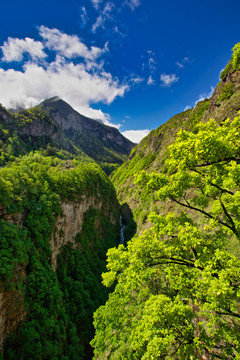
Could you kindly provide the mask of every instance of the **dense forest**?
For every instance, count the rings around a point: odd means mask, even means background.
[[[10,291],[12,295],[12,303],[20,291],[24,296],[24,322],[6,339],[2,359],[78,359],[89,358],[91,353],[88,344],[93,335],[92,320],[92,314],[107,298],[108,290],[103,288],[101,281],[101,273],[105,267],[105,255],[108,248],[114,246],[118,237],[118,227],[115,220],[111,222],[109,217],[118,218],[118,208],[114,188],[98,165],[94,164],[85,164],[73,161],[70,169],[65,167],[65,161],[35,153],[23,157],[0,170],[0,198],[2,214],[0,225],[1,246],[0,251],[1,264],[0,268],[1,288],[5,294]],[[76,234],[75,243],[68,243],[62,247],[58,260],[56,273],[52,268],[50,240],[52,235],[57,217],[61,215],[61,202],[67,201],[73,204],[91,196],[96,199],[96,204],[104,200],[104,208],[100,206],[96,207],[91,206],[83,215],[82,229]],[[16,213],[21,215],[19,222],[11,221],[11,216]]]
[[[129,241],[126,249],[123,245],[108,251],[108,272],[103,274],[104,284],[109,287],[117,280],[116,287],[106,304],[96,311],[94,324],[97,331],[92,344],[95,348],[96,358],[125,359],[196,359],[201,358],[238,359],[240,354],[239,341],[240,318],[239,309],[240,285],[240,265],[239,180],[239,143],[240,115],[231,122],[227,120],[219,126],[214,120],[198,125],[196,133],[182,131],[175,142],[169,149],[169,159],[165,162],[169,170],[165,173],[147,173],[143,171],[134,180],[144,192],[149,192],[162,201],[172,200],[177,206],[175,213],[171,212],[163,216],[153,212],[148,216],[153,226],[147,231]]]
[[[210,98],[197,103],[195,107],[176,115],[148,135],[134,149],[132,143],[126,142],[128,150],[113,141],[112,134],[119,137],[118,133],[93,121],[92,129],[88,128],[88,118],[82,117],[84,133],[54,120],[73,112],[63,100],[50,99],[38,107],[12,114],[4,108],[0,107],[0,311],[0,359],[66,360],[109,359],[113,360],[188,359],[240,359],[240,179],[240,43],[233,48],[232,58],[221,74],[221,80]],[[120,245],[120,213],[124,226],[125,243]],[[107,140],[94,140],[105,131]],[[87,149],[88,138],[91,131],[95,132]]]

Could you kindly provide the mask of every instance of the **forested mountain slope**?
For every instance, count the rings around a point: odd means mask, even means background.
[[[62,100],[54,97],[34,108],[14,114],[0,106],[0,145],[1,153],[0,188],[0,358],[4,360],[86,360],[90,359],[131,360],[169,359],[182,360],[240,359],[240,152],[239,147],[240,125],[240,43],[234,47],[233,57],[221,75],[221,80],[211,98],[198,103],[195,107],[175,116],[152,132],[133,149],[129,158],[111,177],[126,215],[132,212],[135,218],[126,225],[127,244],[118,246],[120,232],[119,219],[120,211],[115,189],[106,175],[95,161],[121,163],[133,145],[120,136],[117,131],[78,114]],[[101,274],[105,270],[106,252],[109,248],[107,259],[107,271],[103,275],[103,288]],[[135,229],[134,219],[137,225],[137,235],[129,240]],[[95,337],[92,321],[94,316]],[[93,356],[89,341],[94,349]]]
[[[230,63],[222,73],[221,76],[222,80],[220,81],[211,97],[197,103],[194,108],[185,111],[174,116],[156,129],[150,132],[132,151],[127,161],[111,175],[111,179],[116,187],[119,200],[122,203],[127,203],[130,207],[134,214],[134,218],[138,226],[138,231],[142,228],[147,217],[151,209],[160,212],[164,211],[167,213],[172,207],[171,201],[164,205],[158,201],[154,201],[152,197],[147,196],[134,185],[134,177],[140,170],[155,171],[166,171],[165,161],[168,157],[168,146],[173,143],[177,136],[177,134],[181,129],[194,132],[198,123],[203,122],[207,122],[210,118],[214,118],[219,124],[227,118],[233,119],[240,109],[240,71],[237,64],[231,65],[233,58]]]
[[[92,313],[107,300],[108,290],[101,285],[101,274],[105,267],[105,258],[107,249],[117,244],[119,236],[119,213],[115,190],[105,174],[96,163],[85,164],[75,160],[66,162],[56,158],[48,157],[35,153],[23,157],[0,169],[0,327],[0,358],[6,360],[19,359],[64,359],[75,360],[92,358],[89,342],[93,336]]]
[[[55,98],[49,99],[40,104],[39,107],[49,114],[52,119],[60,126],[63,131],[73,142],[73,143],[89,156],[99,162],[105,161],[115,163],[122,163],[127,157],[134,145],[131,141],[125,138],[116,128],[105,125],[95,120],[86,117],[80,114],[64,101],[56,97]]]
[[[106,163],[121,164],[127,157],[134,145],[132,142],[127,139],[115,128],[107,126],[92,119],[83,116],[70,107],[70,105],[56,97],[45,101],[37,107],[22,111],[12,114],[0,105],[0,162],[2,165],[20,155],[26,154],[30,151],[41,150],[43,155],[52,156],[56,156],[65,159],[76,158],[99,163]]]
[[[201,102],[196,107],[174,117],[149,135],[133,150],[127,163],[121,166],[112,176],[123,204],[126,200],[132,208],[140,235],[135,235],[126,245],[108,251],[107,272],[103,274],[103,282],[108,287],[115,284],[115,291],[111,293],[107,302],[96,311],[94,324],[96,331],[92,344],[96,360],[139,359],[145,360],[156,359],[183,360],[240,359],[240,208],[240,112],[239,80],[240,68],[240,43],[234,47],[233,57],[221,76],[222,80],[211,99]],[[217,120],[208,120],[213,114]],[[150,213],[147,222],[145,217]]]

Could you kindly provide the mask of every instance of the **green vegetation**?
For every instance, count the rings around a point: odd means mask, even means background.
[[[221,73],[220,77],[222,80],[231,72],[235,70],[239,70],[240,68],[240,43],[238,43],[232,48],[233,53],[232,57],[229,62],[226,66],[225,68]]]
[[[67,160],[72,159],[91,162],[98,162],[108,175],[118,166],[126,160],[132,146],[130,142],[125,139],[126,143],[126,148],[120,145],[115,141],[115,137],[121,136],[116,129],[112,129],[91,119],[84,118],[85,124],[80,130],[75,129],[71,127],[67,129],[62,128],[51,116],[53,112],[53,117],[57,110],[53,107],[50,112],[48,108],[35,107],[12,114],[1,106],[0,107],[0,166],[4,165],[10,161],[14,161],[16,157],[28,154],[31,151],[37,151],[46,156],[52,156]],[[71,106],[66,104],[67,108]],[[66,118],[69,115],[67,111]]]
[[[61,126],[53,119],[57,111],[64,120],[73,109],[61,100],[51,98],[39,107],[11,114],[0,105],[0,271],[1,291],[12,291],[23,296],[25,317],[16,330],[10,334],[5,342],[1,360],[86,360],[90,359],[131,360],[169,359],[174,360],[215,359],[240,359],[240,155],[239,150],[240,114],[233,120],[240,108],[238,72],[240,68],[240,42],[233,49],[233,55],[212,98],[198,102],[193,108],[176,115],[153,131],[136,146],[125,163],[119,166],[126,158],[130,143],[122,151],[113,140],[116,133],[115,129],[104,137],[106,127],[94,121],[94,137],[88,127],[88,119],[84,117],[82,130]],[[56,271],[53,270],[51,240],[62,240],[66,223],[62,203],[75,205],[88,200],[92,203],[94,197],[96,206],[91,206],[85,211],[82,224],[75,238],[63,246],[57,258]],[[125,231],[125,245],[108,251],[106,272],[106,251],[119,241],[120,226],[112,224],[119,218],[120,207],[117,202],[115,190],[108,178],[109,174],[117,189]],[[56,228],[56,219],[60,216],[64,225]],[[5,316],[12,316],[11,310],[7,310]],[[215,120],[209,120],[214,113]]]
[[[197,105],[192,109],[190,109],[174,116],[165,123],[160,126],[143,139],[138,146],[134,148],[127,161],[111,174],[110,178],[117,189],[118,197],[120,203],[126,202],[131,205],[135,222],[138,226],[138,231],[141,230],[145,223],[150,212],[155,208],[158,212],[162,210],[164,206],[167,214],[168,207],[163,203],[154,200],[151,194],[147,192],[143,189],[139,190],[134,184],[134,176],[142,170],[151,171],[161,171],[166,172],[168,168],[166,161],[169,155],[167,148],[175,139],[179,130],[182,129],[195,132],[197,126],[208,109],[210,101],[208,98],[196,104]]]
[[[166,201],[170,200],[183,210],[178,215],[171,213],[163,216],[152,213],[150,217],[153,227],[141,235],[132,239],[126,249],[122,246],[108,251],[108,272],[103,274],[104,284],[111,287],[116,281],[116,288],[105,305],[100,307],[95,314],[94,326],[97,331],[92,343],[95,349],[95,358],[124,359],[176,359],[180,360],[205,358],[218,359],[240,359],[240,315],[239,311],[240,295],[240,263],[238,254],[240,247],[240,188],[239,139],[240,115],[231,122],[227,120],[220,126],[213,120],[198,125],[194,132],[180,131],[177,140],[169,148],[169,155],[166,161],[168,169],[167,173],[153,173],[141,172],[136,178],[136,185],[153,195],[156,200]]]
[[[225,85],[221,90],[221,92],[218,98],[217,104],[219,104],[223,101],[228,99],[233,95],[234,91],[234,85],[231,83],[229,83]]]
[[[5,343],[3,355],[4,360],[20,359],[49,360],[76,360],[90,358],[91,352],[88,344],[93,335],[92,320],[93,311],[106,300],[109,291],[101,285],[101,273],[105,268],[105,255],[108,248],[116,244],[116,240],[119,235],[118,228],[110,223],[108,208],[117,219],[118,214],[115,191],[104,173],[97,164],[85,164],[75,160],[68,162],[67,167],[65,161],[50,157],[45,157],[38,153],[31,153],[0,169],[0,206],[3,217],[0,223],[0,275],[2,288],[20,289],[25,297],[26,318],[16,332],[10,335]],[[94,197],[97,201],[102,202],[106,208],[100,211],[90,208],[84,215],[84,220],[81,233],[76,238],[77,247],[67,244],[59,256],[57,272],[53,271],[51,264],[51,256],[50,239],[53,233],[56,217],[61,214],[60,202],[64,200],[75,202],[81,200],[83,196]],[[21,213],[21,219],[18,225],[10,224],[6,218],[14,213]]]

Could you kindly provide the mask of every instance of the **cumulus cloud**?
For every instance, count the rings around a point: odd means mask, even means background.
[[[36,41],[32,39],[27,37],[24,39],[13,38],[9,37],[7,41],[1,46],[2,53],[3,53],[2,61],[8,62],[17,61],[21,61],[23,58],[24,53],[29,55],[33,60],[42,59],[46,57],[47,56],[45,52],[43,51],[44,47],[42,43],[40,41]]]
[[[191,109],[191,106],[187,105],[184,109],[184,111]]]
[[[56,29],[51,29],[41,26],[40,30],[43,37],[43,41],[41,49],[47,51],[49,48],[55,52],[55,59],[48,63],[45,61],[28,61],[23,64],[21,70],[17,70],[13,68],[4,69],[0,68],[0,101],[8,108],[27,108],[33,106],[46,99],[54,96],[58,96],[68,102],[71,106],[84,115],[101,120],[106,124],[110,125],[110,118],[108,114],[104,114],[100,109],[94,109],[91,104],[102,102],[109,104],[113,102],[118,96],[122,97],[129,88],[129,84],[124,84],[104,70],[104,62],[97,58],[104,52],[102,49],[91,47],[90,49],[76,36],[64,34]],[[76,56],[83,57],[82,61],[73,62],[70,58]],[[14,59],[22,60],[21,55]],[[66,50],[65,57],[62,55]],[[3,52],[3,60],[5,55]]]
[[[76,57],[82,57],[89,60],[93,60],[97,58],[103,54],[107,49],[107,47],[101,48],[92,45],[90,49],[80,40],[78,36],[74,35],[69,35],[62,32],[55,28],[51,29],[42,25],[39,29],[40,34],[44,41],[45,47],[58,53],[58,54],[70,59]]]
[[[171,87],[173,83],[176,83],[179,79],[180,78],[175,75],[177,74],[167,74],[163,73],[162,75],[161,73],[160,79],[162,88],[163,87]]]
[[[129,139],[130,140],[135,143],[139,143],[144,137],[148,135],[150,131],[149,129],[144,129],[146,130],[129,130],[122,132],[122,135]]]

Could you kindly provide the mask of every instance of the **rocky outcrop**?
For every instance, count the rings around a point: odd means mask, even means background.
[[[2,350],[4,342],[8,335],[15,331],[20,323],[23,321],[26,315],[26,312],[23,293],[19,290],[7,290],[3,288],[0,291],[0,354]]]
[[[0,104],[0,122],[3,123],[11,123],[12,119],[12,117],[10,113]]]
[[[55,97],[42,102],[39,106],[39,108],[45,111],[50,116],[66,135],[69,138],[73,141],[75,145],[80,147],[83,152],[97,161],[120,162],[127,157],[134,146],[132,142],[124,137],[116,128],[104,125],[103,123],[87,117],[77,112],[68,104],[63,100]]]
[[[71,242],[75,248],[78,244],[75,242],[75,238],[78,233],[81,232],[84,218],[84,214],[88,209],[92,207],[103,212],[108,215],[111,222],[116,224],[116,220],[110,208],[103,207],[103,203],[96,198],[92,197],[87,197],[83,196],[81,202],[72,202],[66,201],[61,203],[62,214],[57,218],[54,231],[50,240],[50,244],[52,253],[52,266],[54,270],[56,270],[57,262],[57,255],[61,252],[61,248],[65,245],[70,242]]]
[[[81,246],[81,244],[77,244],[75,240],[76,235],[81,232],[84,219],[84,213],[92,207],[102,212],[109,217],[109,221],[115,224],[117,220],[114,215],[115,205],[111,208],[111,205],[104,202],[98,197],[91,197],[83,196],[80,202],[63,201],[61,204],[62,211],[60,216],[57,217],[54,230],[50,240],[50,245],[52,252],[52,266],[54,271],[56,270],[57,262],[57,257],[63,246],[70,242],[73,244],[73,247]],[[6,338],[17,329],[17,328],[25,318],[27,313],[25,308],[24,297],[23,293],[17,289],[9,289],[2,284],[0,288],[0,353],[1,353]],[[8,215],[2,210],[2,217],[7,221],[20,227],[24,224],[27,216],[27,212],[19,213]],[[24,281],[25,273],[25,268],[17,268],[11,281],[14,285],[20,278]]]
[[[42,109],[48,112],[52,119],[64,130],[75,129],[73,130],[79,131],[86,134],[90,132],[100,140],[106,141],[112,141],[117,145],[123,147],[122,151],[129,153],[133,147],[135,145],[123,136],[116,128],[104,125],[102,122],[84,116],[76,111],[68,104],[63,100],[57,97],[54,97],[43,102],[38,106]]]
[[[228,118],[233,119],[236,115],[240,108],[240,71],[233,71],[228,74],[217,86],[213,94],[210,99],[209,109],[204,113],[202,120],[203,122],[207,122],[211,118],[213,118],[220,123]],[[233,93],[224,99],[220,101],[220,95],[223,89],[231,83]]]

